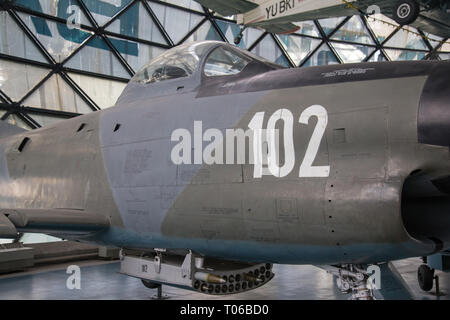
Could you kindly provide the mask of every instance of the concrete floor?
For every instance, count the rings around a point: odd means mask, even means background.
[[[119,265],[117,261],[112,262],[96,261],[83,261],[75,264],[81,267],[81,290],[69,290],[66,286],[67,277],[66,268],[69,264],[40,267],[26,272],[4,275],[0,275],[0,299],[119,299],[123,300],[132,299],[146,300],[151,298],[156,290],[147,289],[142,285],[140,280],[119,274]],[[190,299],[194,300],[207,299],[262,299],[293,299],[297,300],[312,299],[320,299],[343,300],[347,299],[349,295],[342,294],[336,286],[333,277],[324,271],[313,266],[274,265],[275,278],[263,287],[248,292],[226,296],[209,296],[163,285],[163,293],[167,295],[172,299]],[[415,299],[444,300],[450,300],[450,273],[437,272],[440,278],[441,291],[449,294],[438,297],[434,294],[421,291],[417,283],[416,276],[417,268],[421,263],[419,257],[398,261],[394,263],[414,294]]]

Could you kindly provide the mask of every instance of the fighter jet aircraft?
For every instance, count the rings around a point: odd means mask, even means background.
[[[299,28],[294,22],[317,19],[365,14],[381,13],[391,17],[400,25],[412,25],[424,31],[446,38],[450,38],[450,0],[343,0],[215,0],[194,0],[204,6],[211,9],[224,16],[236,15],[238,23],[247,27],[258,27],[274,33],[286,34],[296,32]],[[242,32],[235,39],[236,45],[241,41]]]
[[[169,284],[213,295],[236,293],[257,288],[273,279],[272,264],[318,264],[337,275],[341,289],[359,298],[373,298],[370,279],[373,266],[381,269],[381,290],[387,289],[382,280],[394,274],[386,262],[409,257],[424,257],[437,254],[443,259],[450,248],[450,63],[441,61],[389,62],[335,65],[286,70],[227,43],[208,41],[183,45],[169,50],[143,67],[130,81],[114,107],[29,131],[25,131],[2,122],[0,132],[0,238],[16,237],[18,232],[40,232],[68,239],[121,248],[121,272],[142,279],[147,287]],[[424,265],[419,273],[425,289],[432,282],[432,269]]]

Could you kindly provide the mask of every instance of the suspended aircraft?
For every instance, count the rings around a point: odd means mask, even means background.
[[[377,13],[381,13],[392,18],[400,25],[411,25],[423,31],[445,38],[450,38],[450,0],[444,0],[315,0],[194,0],[197,2],[223,16],[236,16],[237,23],[244,26],[236,37],[234,42],[238,44],[241,40],[243,30],[247,27],[261,28],[273,33],[284,34],[294,33],[301,28],[294,23],[308,20],[357,15],[369,15]]]

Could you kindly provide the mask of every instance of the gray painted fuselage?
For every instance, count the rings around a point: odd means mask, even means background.
[[[130,83],[115,107],[1,139],[0,208],[58,208],[84,210],[110,217],[112,226],[108,229],[79,240],[131,248],[166,248],[189,249],[202,254],[228,259],[285,263],[334,264],[348,262],[376,262],[428,254],[436,250],[436,244],[430,240],[415,241],[404,228],[401,204],[403,182],[415,170],[426,170],[440,175],[450,175],[449,147],[419,143],[418,116],[423,89],[436,68],[446,68],[450,72],[450,64],[441,62],[417,62],[412,63],[379,63],[269,71],[244,78],[232,78],[210,83],[201,73],[186,79],[186,88],[179,90],[179,80],[160,84],[165,88],[145,90],[147,85]],[[171,133],[180,127],[194,133],[194,121],[202,121],[204,131],[209,128],[247,130],[249,122],[257,112],[265,112],[264,129],[271,114],[281,108],[289,109],[294,119],[293,134],[296,159],[294,169],[285,177],[265,176],[255,179],[252,164],[174,164],[171,160],[171,150],[177,142],[171,141]],[[299,169],[317,121],[312,117],[307,125],[300,125],[297,121],[304,110],[311,105],[322,105],[328,112],[328,123],[313,166],[330,166],[329,177],[299,177]],[[16,150],[25,136],[31,139],[22,152]],[[352,69],[365,69],[364,73],[347,71]]]

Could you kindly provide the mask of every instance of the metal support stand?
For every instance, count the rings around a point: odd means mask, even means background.
[[[429,294],[430,294],[437,297],[446,296],[446,294],[444,292],[440,291],[440,289],[439,276],[435,275],[433,278],[435,287],[435,292],[430,291]]]
[[[169,296],[165,295],[162,294],[162,285],[158,285],[156,289],[157,289],[157,293],[153,296],[152,297],[153,300],[164,300],[169,299]]]
[[[440,295],[439,284],[439,277],[437,276],[434,277],[435,282],[436,294],[438,296]]]
[[[439,275],[438,277],[437,275],[433,278],[435,282],[435,295],[438,297],[447,295],[445,293],[440,291],[439,279]]]

